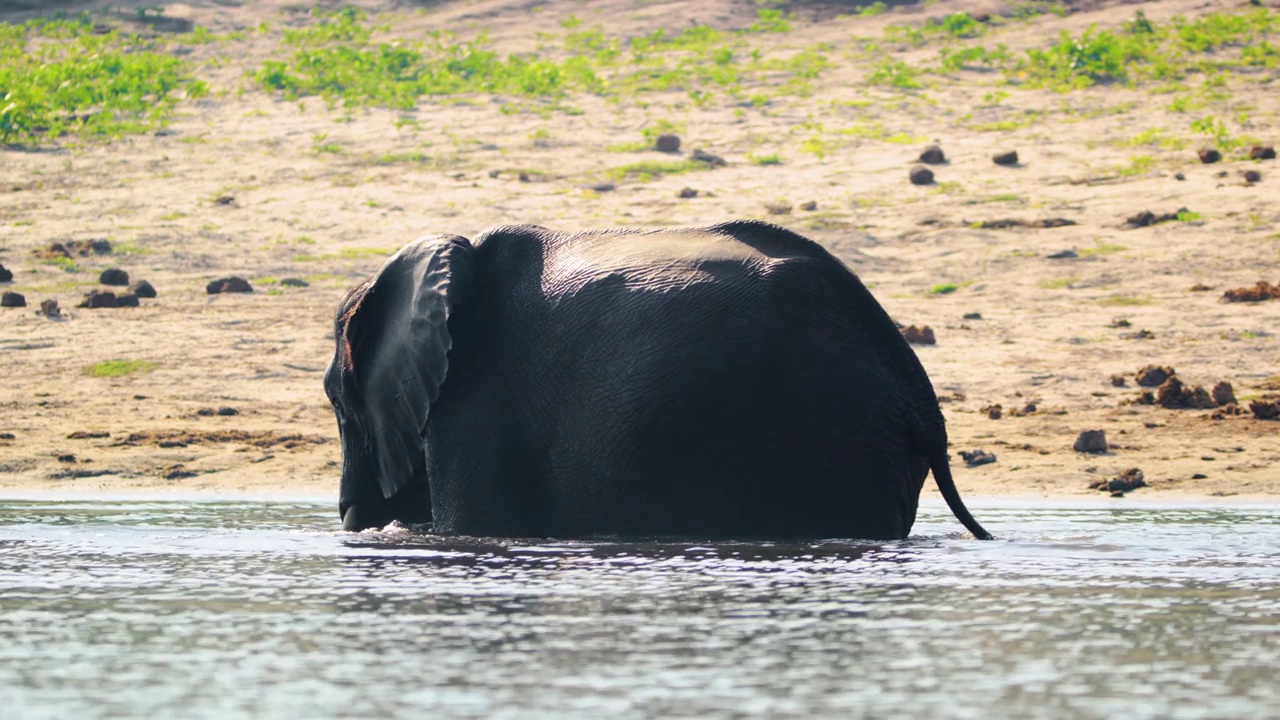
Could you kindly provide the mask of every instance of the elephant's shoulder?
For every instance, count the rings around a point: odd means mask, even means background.
[[[553,241],[562,234],[542,226],[527,224],[520,225],[507,225],[490,228],[483,231],[472,240],[472,245],[478,250],[484,247],[488,252],[535,247],[540,248]]]
[[[820,245],[814,241],[780,226],[759,220],[737,220],[704,227],[705,232],[730,238],[749,247],[756,252],[767,257],[776,259],[799,258],[831,259],[829,253]]]

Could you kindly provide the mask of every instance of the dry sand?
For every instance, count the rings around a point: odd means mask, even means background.
[[[497,224],[534,223],[560,228],[702,224],[738,218],[767,218],[819,241],[851,265],[898,322],[933,327],[938,344],[916,348],[944,403],[953,451],[987,449],[999,460],[971,469],[954,458],[956,480],[964,496],[1098,496],[1088,485],[1137,466],[1150,484],[1138,498],[1280,495],[1280,423],[1242,415],[1136,405],[1135,371],[1147,364],[1171,365],[1191,385],[1229,381],[1242,399],[1280,392],[1280,302],[1224,303],[1223,289],[1280,279],[1276,163],[1199,164],[1187,115],[1169,112],[1166,96],[1115,86],[1066,94],[1018,90],[989,107],[978,100],[995,81],[971,73],[912,95],[865,86],[866,63],[846,61],[855,36],[878,36],[884,26],[960,10],[998,10],[1002,3],[938,3],[868,18],[837,18],[824,6],[804,5],[792,32],[758,40],[781,49],[829,41],[836,63],[816,84],[816,93],[744,113],[727,101],[697,108],[681,93],[647,95],[648,107],[575,97],[581,115],[504,114],[486,97],[463,103],[423,101],[412,115],[419,127],[397,129],[393,111],[359,110],[346,121],[313,98],[301,108],[248,85],[243,74],[275,49],[267,37],[196,49],[192,56],[216,93],[180,106],[171,134],[139,136],[106,144],[0,152],[0,257],[29,307],[0,310],[0,433],[0,493],[138,491],[335,495],[340,459],[336,428],[320,382],[332,350],[332,312],[340,296],[405,241],[426,232],[474,233]],[[530,49],[570,13],[622,35],[701,22],[732,29],[750,23],[754,5],[744,2],[481,2],[356,4],[392,13],[400,34],[450,26],[464,36],[484,30],[505,49]],[[665,154],[609,152],[659,116],[684,124],[682,151],[698,147],[726,158],[727,167],[590,191],[609,167]],[[1243,4],[1177,1],[1142,5],[1091,3],[1004,29],[997,39],[1015,49],[1127,18],[1140,6],[1155,20]],[[949,158],[932,186],[910,186],[906,176],[924,142],[902,144],[847,135],[820,158],[802,151],[806,121],[833,127],[873,123],[941,145]],[[287,3],[264,0],[174,4],[146,1],[217,32],[300,20]],[[81,310],[74,306],[107,266],[153,283],[159,296],[138,308]],[[1269,142],[1280,140],[1280,119],[1273,85],[1235,83],[1231,102],[1249,110],[1248,130]],[[78,274],[37,262],[34,252],[53,242],[101,238],[135,252],[78,259]],[[111,358],[154,362],[154,370],[112,379],[86,376],[86,367]],[[1128,229],[1124,219],[1140,211],[1169,212],[1186,206],[1201,219]],[[1150,128],[1170,128],[1188,147],[1124,147],[1120,143]],[[252,295],[207,295],[206,282],[234,273],[256,285]],[[1072,219],[1066,227],[981,229],[976,222],[1006,219]],[[1096,456],[1072,450],[1078,433],[1104,429],[1111,449]],[[1044,113],[1009,131],[982,130],[977,123],[1028,117],[1027,110]],[[378,164],[378,156],[419,151],[431,157],[426,163]],[[1116,172],[1138,152],[1153,156],[1150,168],[1132,175]],[[59,300],[64,319],[52,321],[35,312],[47,297]],[[991,155],[1016,148],[1020,165],[997,167]],[[780,165],[755,166],[750,154],[779,153]],[[1248,186],[1240,177],[1248,167],[1262,170],[1262,182]],[[273,281],[304,277],[310,286],[292,289]],[[317,152],[320,135],[342,152]],[[948,282],[959,288],[941,295],[929,290]]]

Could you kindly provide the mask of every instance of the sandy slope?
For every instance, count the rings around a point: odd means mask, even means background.
[[[865,87],[861,65],[845,61],[823,75],[814,94],[743,114],[729,102],[694,108],[677,93],[620,109],[596,98],[575,99],[582,115],[503,114],[484,97],[468,103],[423,103],[413,115],[420,128],[396,129],[391,111],[361,111],[344,123],[313,99],[302,109],[253,89],[239,95],[244,72],[273,50],[267,40],[250,40],[227,62],[207,64],[200,73],[225,93],[183,106],[172,133],[73,149],[0,152],[0,259],[32,307],[0,311],[0,433],[0,491],[92,491],[108,489],[335,492],[340,451],[319,378],[331,352],[331,313],[340,295],[404,241],[427,231],[470,235],[495,224],[529,222],[565,228],[706,223],[742,217],[770,218],[822,242],[851,264],[900,323],[932,325],[939,343],[916,348],[944,401],[954,450],[994,451],[998,462],[971,469],[956,461],[956,478],[965,495],[1092,494],[1088,483],[1139,466],[1156,494],[1269,495],[1280,493],[1280,422],[1127,404],[1138,395],[1132,374],[1147,362],[1173,366],[1191,384],[1229,380],[1240,397],[1275,393],[1280,303],[1230,304],[1219,301],[1222,289],[1279,278],[1275,163],[1261,165],[1263,182],[1247,186],[1239,177],[1250,162],[1199,165],[1193,148],[1119,147],[1142,130],[1165,127],[1191,141],[1186,117],[1166,110],[1167,98],[1119,87],[1064,95],[1019,90],[991,106],[978,101],[991,79],[961,76],[914,96]],[[466,34],[485,30],[505,48],[533,48],[537,32],[555,32],[569,12],[620,35],[701,22],[740,28],[752,19],[750,2],[529,2],[486,0],[433,4],[359,2],[369,9],[395,12],[400,33],[448,26]],[[589,191],[608,167],[659,154],[607,152],[659,116],[686,124],[684,150],[699,147],[726,157],[726,168]],[[849,57],[853,35],[876,36],[884,25],[967,8],[999,9],[1000,3],[942,3],[863,20],[804,10],[822,21],[759,42],[783,48],[829,41],[835,57]],[[940,142],[950,158],[930,187],[912,187],[905,177],[920,146],[847,136],[821,158],[800,151],[804,122],[833,126],[867,124]],[[286,2],[167,3],[165,17],[191,19],[216,31],[298,20]],[[1132,16],[1135,5],[1098,5],[1061,18],[1050,16],[1004,30],[998,40],[1016,49]],[[160,297],[134,310],[74,309],[101,269],[111,265],[154,283]],[[31,253],[56,240],[105,238],[141,253],[80,259],[80,274],[37,263]],[[1250,111],[1249,132],[1280,141],[1274,87],[1256,82],[1233,86],[1233,103]],[[115,379],[88,378],[85,366],[112,358],[152,360],[154,371]],[[1123,220],[1141,209],[1167,213],[1185,206],[1202,219],[1127,230]],[[1060,228],[977,229],[978,221],[1054,217],[1078,223]],[[257,283],[254,294],[208,296],[204,283],[231,273]],[[1085,429],[1105,429],[1113,449],[1103,456],[1075,453],[1072,442]],[[1178,1],[1142,5],[1155,20],[1228,5]],[[1005,133],[962,127],[957,117],[972,111],[971,125],[1025,116],[1028,110],[1045,114]],[[1115,171],[1139,151],[1154,158],[1149,171],[1127,176]],[[381,155],[419,151],[431,156],[428,163],[377,164]],[[59,300],[66,319],[52,322],[33,311],[45,297]],[[746,156],[774,152],[784,157],[781,166],[753,166]],[[996,167],[990,155],[1017,148],[1020,166]],[[263,280],[305,277],[311,286],[289,289]],[[342,153],[316,152],[320,133]],[[546,172],[529,183],[518,180],[520,168]],[[788,214],[769,215],[766,202],[793,206]],[[197,48],[195,60],[207,63],[220,49]],[[943,282],[961,286],[947,295],[928,292]],[[996,403],[1006,414],[993,420],[984,409]],[[700,191],[692,200],[676,197],[684,186]],[[236,415],[200,415],[225,406]],[[1048,258],[1070,248],[1078,258]],[[1011,418],[1031,401],[1036,411]]]

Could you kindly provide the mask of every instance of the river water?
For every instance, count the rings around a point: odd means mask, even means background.
[[[1127,498],[1108,505],[977,504],[977,515],[1000,539],[982,543],[965,536],[943,506],[927,506],[907,542],[725,545],[460,541],[398,532],[342,534],[333,504],[273,502],[0,501],[0,718],[531,718],[1125,718],[1280,718],[1280,506],[1134,507]]]

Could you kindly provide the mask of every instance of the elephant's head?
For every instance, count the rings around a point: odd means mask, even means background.
[[[345,530],[355,531],[384,525],[392,520],[423,522],[430,520],[430,497],[421,438],[432,403],[437,399],[446,377],[451,339],[447,323],[453,309],[469,294],[471,286],[471,245],[464,237],[436,235],[415,240],[391,257],[375,276],[353,289],[340,303],[335,322],[336,350],[323,382],[337,418],[343,453],[339,508]]]

